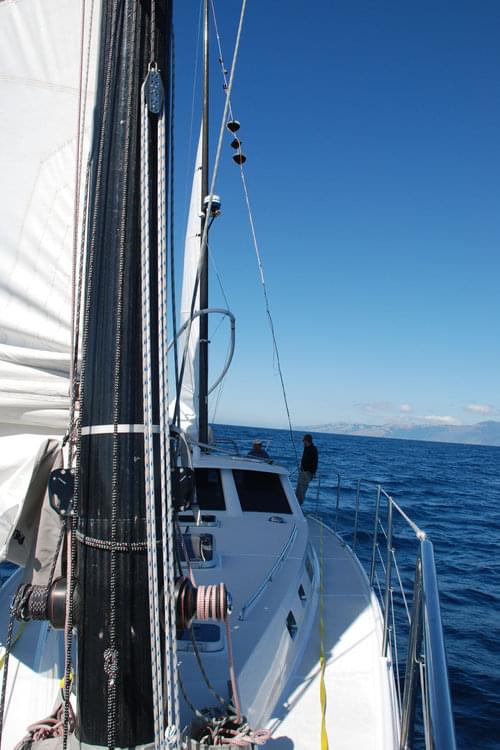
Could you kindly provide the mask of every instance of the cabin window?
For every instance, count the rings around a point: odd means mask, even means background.
[[[305,603],[307,599],[307,596],[304,589],[302,585],[300,585],[298,590],[298,594],[299,598],[302,603]]]
[[[250,512],[257,512],[291,514],[291,510],[284,490],[278,474],[258,471],[233,470],[233,474],[242,510]]]
[[[197,501],[201,510],[224,510],[226,509],[221,480],[220,471],[217,469],[196,468],[195,472]]]

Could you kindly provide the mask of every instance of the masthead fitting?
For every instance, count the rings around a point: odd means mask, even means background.
[[[234,160],[236,164],[240,165],[244,164],[246,160],[246,156],[242,153],[241,152],[234,155],[233,156],[233,160]]]
[[[226,126],[230,132],[235,133],[240,128],[240,124],[239,122],[235,120],[230,120],[232,121],[228,121],[227,126]]]
[[[205,197],[203,203],[204,210],[206,214],[206,212],[211,200],[210,211],[210,216],[216,216],[220,213],[221,205],[221,200],[219,196],[214,194],[214,195]]]

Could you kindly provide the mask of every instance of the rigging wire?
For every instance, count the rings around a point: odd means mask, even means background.
[[[209,218],[212,214],[212,207],[215,188],[220,162],[224,133],[229,111],[231,90],[233,86],[236,66],[239,50],[247,0],[242,0],[240,16],[228,85],[226,91],[226,98],[220,126],[213,172],[205,209],[205,215]],[[187,356],[187,348],[190,337],[201,274],[208,245],[207,238],[213,220],[204,222],[200,246],[201,250],[194,286],[188,326],[186,332],[183,360],[181,367],[180,384],[182,384],[182,376],[184,368],[184,363]],[[174,421],[179,414],[180,400],[180,393],[178,393],[175,406]]]
[[[76,579],[77,553],[75,537],[77,525],[77,517],[76,510],[79,504],[80,487],[81,435],[81,419],[76,414],[76,400],[78,395],[80,414],[84,400],[84,374],[86,367],[89,319],[90,312],[88,300],[83,305],[83,321],[81,335],[80,328],[85,251],[87,236],[87,222],[90,164],[90,159],[87,168],[84,200],[83,229],[80,245],[80,258],[78,274],[78,289],[72,288],[72,339],[73,354],[71,368],[69,463],[75,463],[75,474],[74,495],[72,505],[73,512],[69,521],[67,535],[67,548],[69,552],[67,562],[67,579],[66,613],[64,631],[64,644],[65,654],[63,694],[64,707],[63,718],[63,750],[68,746],[72,711],[70,702],[71,686],[71,672],[73,641],[73,601]],[[79,178],[82,163],[83,135],[85,126],[93,23],[95,12],[94,0],[91,2],[88,24],[87,59],[84,66],[83,47],[84,43],[86,3],[82,5],[82,25],[80,67],[80,88],[83,80],[83,67],[86,68],[84,96],[79,90],[79,107],[78,126],[82,131],[78,134],[77,163],[77,181],[75,201],[75,224],[73,266],[73,274],[76,269],[76,250],[78,212],[81,186]],[[92,284],[96,231],[94,218],[90,241],[87,268],[88,266],[87,285],[90,291]],[[78,355],[81,342],[80,389],[76,394],[75,383],[78,368]],[[101,129],[97,166],[98,171],[102,168],[102,131]],[[83,99],[84,105],[83,115],[81,111],[81,103]],[[73,441],[77,443],[73,454]]]
[[[175,82],[176,78],[175,57],[175,36],[172,29],[171,42],[170,67],[170,78],[171,82],[170,91],[170,138],[169,161],[169,182],[170,186],[169,197],[169,214],[170,232],[169,236],[170,248],[170,276],[171,304],[173,327],[175,333],[177,317],[175,271],[174,211],[174,145],[175,139],[174,135],[175,131],[174,126],[175,116]],[[179,392],[178,351],[177,336],[174,335],[174,366],[175,392]]]
[[[77,276],[76,272],[79,252],[78,245],[78,234],[81,193],[81,175],[82,171],[84,135],[87,109],[87,102],[91,44],[92,34],[93,4],[92,0],[86,52],[86,64],[84,62],[86,1],[82,2],[81,21],[79,78],[78,93],[78,103],[75,176],[75,191],[73,211],[73,242],[72,265],[72,296],[71,317],[72,353],[70,375],[70,384],[74,380],[77,368],[79,319],[81,296],[81,289],[75,283]],[[85,74],[85,84],[83,80]]]
[[[288,422],[291,443],[293,448],[297,465],[299,464],[298,452],[295,443],[291,417],[281,364],[274,324],[271,312],[265,279],[261,253],[259,249],[253,216],[250,203],[249,193],[243,167],[243,162],[240,161],[239,166],[242,183],[249,220],[253,244],[259,270],[265,305],[273,343],[273,350],[275,355]],[[220,35],[219,33],[213,0],[210,0],[219,53],[219,60],[221,68],[230,116],[232,121],[234,118],[230,99],[231,91],[227,81],[227,71],[224,64]]]

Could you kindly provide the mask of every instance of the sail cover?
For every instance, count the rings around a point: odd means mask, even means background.
[[[83,46],[83,58],[92,60],[95,54],[90,45],[89,19],[82,19],[82,4],[65,0],[4,0],[0,5],[0,102],[2,179],[0,183],[0,251],[2,262],[0,285],[0,518],[15,519],[32,478],[33,466],[49,436],[63,436],[68,426],[72,285],[72,272],[75,217],[75,194],[79,113],[80,65],[79,49]],[[9,524],[0,522],[0,558],[9,533]],[[87,101],[88,121],[93,93],[89,93]]]
[[[199,312],[199,287],[195,290],[200,258],[201,242],[202,156],[202,136],[200,132],[195,165],[185,243],[183,277],[180,318],[181,327],[190,320],[192,308],[194,313]],[[185,365],[180,398],[180,427],[194,438],[198,437],[199,360],[199,316],[193,318],[188,339],[189,326],[179,339],[179,355],[181,362],[185,353]]]

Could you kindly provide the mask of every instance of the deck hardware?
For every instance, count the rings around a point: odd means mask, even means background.
[[[48,483],[49,497],[49,501],[52,508],[63,518],[74,515],[74,511],[72,507],[74,495],[74,469],[61,468],[51,471]]]
[[[296,621],[292,612],[290,611],[288,614],[286,624],[290,637],[294,640],[296,636],[298,631],[298,627]]]
[[[194,473],[192,469],[188,467],[172,467],[171,474],[172,488],[172,492],[175,508],[182,511],[187,510],[191,507],[193,500],[194,487],[195,487]]]

